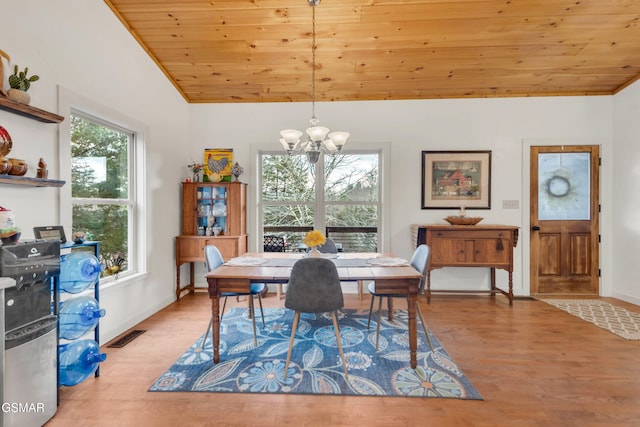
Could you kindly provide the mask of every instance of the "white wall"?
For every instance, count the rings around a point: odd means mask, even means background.
[[[109,340],[174,300],[174,236],[179,233],[179,184],[188,156],[184,149],[188,141],[188,105],[102,1],[70,0],[62,2],[45,2],[37,0],[25,0],[20,3],[20,11],[0,25],[0,48],[11,56],[12,62],[40,76],[29,91],[32,105],[62,115],[67,115],[69,111],[58,111],[58,87],[68,90],[146,125],[150,132],[145,137],[147,145],[146,175],[148,212],[146,255],[149,273],[146,277],[131,281],[122,280],[101,290],[101,303],[108,313],[101,323],[102,342]],[[61,206],[69,206],[68,195],[59,201],[60,194],[69,193],[70,182],[61,189],[0,185],[0,204],[13,210],[24,239],[33,238],[32,226],[70,223],[70,218],[61,217]],[[58,141],[58,126],[38,122],[0,110],[0,124],[8,130],[14,142],[10,156],[27,160],[30,169],[26,176],[34,176],[39,157],[45,158],[49,165],[49,178],[61,180],[58,153],[61,146],[69,141]],[[69,124],[67,116],[62,126]]]
[[[620,299],[640,305],[640,281],[638,271],[638,265],[640,250],[640,198],[637,184],[640,180],[640,80],[615,96],[613,112],[614,121],[613,138],[614,151],[613,156],[613,184],[611,190],[613,197],[613,210],[612,233],[611,238],[614,248],[612,269],[613,273],[613,296]]]
[[[523,262],[528,263],[528,257],[523,259],[523,250],[528,244],[528,212],[522,209],[529,196],[523,193],[523,178],[528,180],[529,170],[522,163],[527,140],[552,140],[565,139],[575,144],[592,143],[595,139],[609,146],[612,132],[612,97],[559,97],[439,100],[322,103],[316,105],[317,116],[323,125],[335,130],[345,130],[352,133],[347,146],[362,146],[372,142],[391,142],[391,191],[386,200],[391,210],[390,225],[391,251],[406,258],[411,255],[410,224],[444,223],[443,218],[457,211],[421,210],[421,150],[492,150],[492,210],[470,211],[475,215],[484,217],[483,223],[494,224],[501,223],[521,226],[520,241],[515,253],[514,292],[519,295],[529,295],[528,269],[524,275]],[[190,105],[190,129],[192,156],[199,160],[205,147],[234,147],[234,158],[247,170],[241,179],[252,184],[255,180],[251,169],[250,145],[279,150],[279,130],[292,127],[305,129],[311,110],[310,104],[278,103],[276,104]],[[433,288],[474,289],[487,289],[489,277],[484,269],[439,269],[432,274]],[[521,209],[509,210],[502,208],[502,200],[519,200]],[[603,182],[609,182],[611,170],[602,170]],[[499,284],[505,284],[506,273],[498,271]],[[603,293],[610,293],[610,283],[603,283]],[[608,152],[610,147],[603,147],[603,152]]]

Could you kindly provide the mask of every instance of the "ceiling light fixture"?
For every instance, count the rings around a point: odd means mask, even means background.
[[[319,121],[315,115],[315,99],[316,41],[315,16],[315,6],[319,5],[320,0],[307,0],[313,11],[312,18],[312,115],[309,121],[311,125],[306,131],[306,135],[302,141],[303,132],[293,129],[281,130],[280,135],[282,136],[281,143],[289,155],[305,153],[308,160],[311,164],[316,164],[320,157],[321,153],[329,154],[333,155],[341,151],[347,140],[350,135],[348,132],[337,131],[332,132],[327,128],[319,125]]]

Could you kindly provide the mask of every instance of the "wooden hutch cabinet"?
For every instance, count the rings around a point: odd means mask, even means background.
[[[176,237],[176,298],[179,299],[182,291],[187,290],[191,293],[195,292],[194,273],[194,262],[204,262],[204,246],[211,244],[216,245],[225,259],[234,258],[247,252],[246,212],[246,184],[238,182],[210,183],[198,182],[184,182],[182,186],[182,234]],[[180,277],[181,264],[189,263],[190,273],[190,283],[181,288]]]

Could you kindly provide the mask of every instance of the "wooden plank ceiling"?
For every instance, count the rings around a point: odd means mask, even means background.
[[[316,8],[316,101],[325,101],[583,95],[610,95],[620,90],[640,77],[640,0],[323,0]],[[104,0],[189,103],[268,102],[311,101],[311,49],[312,9],[306,0]]]

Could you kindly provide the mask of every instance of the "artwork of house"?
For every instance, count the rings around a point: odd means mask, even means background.
[[[474,191],[473,177],[469,175],[465,175],[461,170],[455,170],[455,171],[447,173],[438,179],[438,184],[437,193],[441,195],[472,195]]]

